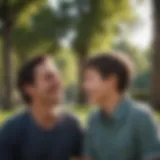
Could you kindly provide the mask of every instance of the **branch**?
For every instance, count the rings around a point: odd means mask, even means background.
[[[21,0],[17,1],[17,3],[13,6],[12,13],[14,18],[17,19],[18,15],[28,6],[32,3],[37,1],[37,2],[40,0]]]
[[[0,0],[0,20],[1,18],[3,22],[4,21],[9,18],[9,5],[8,0]]]

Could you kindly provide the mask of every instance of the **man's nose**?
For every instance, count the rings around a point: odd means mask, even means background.
[[[59,78],[55,78],[54,83],[56,85],[60,85],[61,84],[61,80]]]

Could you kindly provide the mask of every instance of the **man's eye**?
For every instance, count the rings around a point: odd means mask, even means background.
[[[46,77],[47,80],[53,79],[54,77],[54,75],[52,74],[47,74]]]

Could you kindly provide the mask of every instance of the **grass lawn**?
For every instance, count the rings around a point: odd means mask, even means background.
[[[87,107],[71,107],[67,109],[66,110],[71,113],[75,116],[81,121],[82,125],[84,125],[86,121],[89,110]],[[2,125],[6,120],[15,115],[19,112],[20,112],[19,110],[9,111],[1,111],[0,109],[0,125]]]
[[[83,126],[84,126],[88,116],[89,111],[88,107],[80,106],[82,107],[78,106],[80,107],[64,107],[68,109],[65,109],[68,111],[78,118],[81,122]],[[0,111],[0,125],[2,125],[5,121],[19,112],[20,112],[19,108],[18,110],[10,111]],[[159,123],[160,125],[160,113],[155,113],[155,118]]]
[[[2,112],[1,110],[0,115],[0,124],[1,124],[6,120],[13,115],[13,112]]]
[[[160,125],[160,113],[155,113],[155,118],[159,123]]]

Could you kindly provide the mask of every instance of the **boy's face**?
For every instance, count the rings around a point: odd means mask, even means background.
[[[109,98],[112,94],[112,93],[116,91],[117,83],[117,77],[113,75],[111,75],[108,77],[104,79],[96,69],[92,68],[89,68],[85,70],[84,75],[84,81],[83,85],[84,89],[88,102],[101,105],[102,104],[107,100],[105,99],[109,99]]]
[[[56,104],[60,103],[63,94],[62,83],[59,72],[58,71],[56,67],[50,59],[49,58],[44,61],[44,62],[40,64],[35,68],[34,75],[34,84],[27,87],[28,94],[30,95],[32,100],[38,100],[51,104]]]

